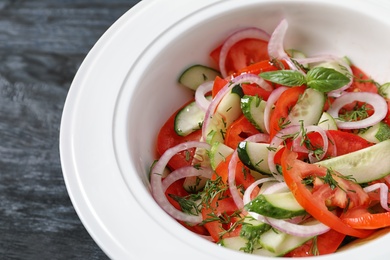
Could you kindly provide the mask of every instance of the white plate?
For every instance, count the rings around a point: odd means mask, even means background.
[[[73,204],[81,220],[92,237],[107,255],[114,259],[152,259],[158,257],[169,257],[173,259],[235,259],[239,257],[252,260],[251,256],[219,247],[193,234],[180,226],[160,209],[151,197],[145,172],[153,157],[153,140],[144,140],[135,136],[141,131],[153,131],[146,129],[140,129],[139,125],[147,125],[148,122],[130,122],[131,115],[144,113],[139,107],[132,106],[135,97],[146,97],[143,89],[132,86],[150,67],[148,61],[151,57],[163,55],[156,46],[170,45],[170,37],[178,37],[186,32],[186,26],[203,17],[213,21],[212,12],[220,8],[229,11],[244,5],[259,2],[269,3],[290,1],[261,1],[217,0],[178,1],[168,0],[143,0],[123,16],[107,31],[90,52],[77,73],[67,98],[61,124],[60,144],[61,160],[66,185]],[[362,18],[362,28],[369,27],[372,17],[385,17],[390,9],[390,5],[384,1],[328,1],[345,8],[354,3],[353,9],[359,12],[364,9],[370,19]],[[360,256],[370,252],[372,258],[390,254],[388,247],[390,236],[345,253],[339,253],[331,259]],[[183,99],[184,91],[177,91],[170,96],[171,105],[161,108],[162,117],[154,122],[153,130],[164,121],[166,117]],[[361,57],[357,60],[358,64],[369,62],[372,74],[378,71],[378,66],[390,68],[390,59],[382,59],[379,65],[372,59]],[[163,89],[145,102],[145,114],[156,107],[147,106],[165,93]],[[204,48],[214,45],[228,31],[221,31]],[[188,64],[178,62],[170,73],[177,75],[179,69]],[[248,25],[258,17],[237,22],[236,26]],[[339,22],[344,14],[340,13],[340,19],[333,18],[329,19],[331,27],[335,25],[332,20]],[[390,46],[388,37],[380,44]],[[379,34],[372,31],[365,32],[374,37]],[[276,24],[268,24],[266,29],[271,30]],[[129,149],[145,145],[146,149]],[[194,51],[193,60],[199,59]],[[336,48],[339,43],[330,41]],[[176,76],[168,75],[167,78],[175,79]],[[377,75],[385,80],[386,75]],[[373,7],[366,3],[377,3]],[[379,58],[384,53],[376,53]],[[373,40],[382,40],[377,36]],[[156,79],[144,79],[148,82]],[[311,2],[327,2],[318,0]]]

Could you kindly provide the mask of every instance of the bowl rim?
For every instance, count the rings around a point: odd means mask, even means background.
[[[217,255],[235,258],[243,253],[221,250],[213,246],[213,254],[207,254],[200,248],[208,248],[211,244],[202,239],[189,234],[184,228],[175,234],[168,232],[166,228],[159,226],[140,202],[139,194],[144,194],[146,189],[140,189],[136,180],[129,191],[128,184],[123,178],[123,154],[124,149],[115,138],[118,134],[123,134],[123,123],[122,119],[127,117],[123,109],[126,105],[118,104],[118,97],[122,91],[129,72],[147,51],[145,47],[155,40],[156,35],[162,34],[176,22],[213,5],[233,5],[237,0],[224,1],[220,0],[199,0],[190,4],[186,3],[180,5],[182,13],[173,15],[168,22],[152,29],[150,38],[146,37],[132,50],[126,53],[128,59],[120,63],[119,69],[114,72],[115,79],[110,79],[110,94],[104,90],[108,80],[104,78],[105,74],[99,75],[103,68],[102,64],[112,63],[114,58],[124,54],[117,53],[116,49],[122,45],[117,43],[124,39],[124,32],[141,33],[136,30],[134,25],[144,22],[148,13],[157,11],[161,8],[179,8],[173,0],[144,0],[132,8],[117,21],[100,39],[85,59],[75,77],[65,103],[60,132],[60,151],[62,168],[66,186],[72,202],[82,222],[92,237],[107,255],[115,259],[127,259],[141,256],[148,260],[148,256],[156,253],[144,253],[148,246],[141,246],[130,250],[123,245],[122,240],[128,237],[120,234],[123,227],[114,224],[108,227],[107,221],[112,221],[109,210],[115,211],[122,205],[137,206],[140,212],[133,222],[148,220],[152,222],[151,226],[165,234],[158,234],[159,242],[156,252],[168,253],[172,256],[173,252],[167,251],[166,246],[173,241],[185,249],[191,251],[191,258],[213,258]],[[371,3],[387,4],[383,1],[336,1],[314,0],[313,2],[345,5],[352,2],[364,5]],[[87,98],[91,94],[98,97],[104,95],[106,101],[103,109],[97,101],[90,101],[91,97]],[[190,236],[197,240],[194,248],[187,241],[183,241],[178,238],[178,234],[184,237]],[[125,207],[124,215],[116,218],[117,223],[124,221],[124,216],[135,216],[132,211]],[[91,134],[89,123],[98,123],[103,127]],[[104,196],[105,189],[104,184],[117,189],[110,189],[111,194],[110,199]],[[170,225],[176,222],[167,215],[159,216]],[[140,227],[132,223],[130,225],[134,230],[142,231]],[[249,0],[246,4],[261,2],[276,2]],[[106,208],[95,204],[98,200],[102,201]],[[154,214],[158,215],[161,208],[154,207]],[[292,0],[277,0],[277,2],[297,2]],[[139,239],[146,239],[146,235],[140,234]],[[110,179],[104,176],[106,172],[110,172]],[[384,247],[384,243],[377,242],[378,246]],[[94,142],[97,138],[101,138],[98,144]],[[361,254],[360,250],[355,250],[357,255]],[[86,120],[85,115],[91,117]],[[87,151],[89,155],[82,155]],[[339,253],[341,258],[344,253]],[[102,214],[106,210],[106,214]]]

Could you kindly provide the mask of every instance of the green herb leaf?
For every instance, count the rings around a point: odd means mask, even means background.
[[[320,67],[315,67],[308,72],[306,78],[308,87],[315,89],[322,92],[327,92],[338,89],[347,84],[351,80],[347,76],[342,73],[330,68]]]
[[[279,84],[286,86],[300,86],[306,83],[306,79],[304,75],[298,71],[292,70],[280,70],[276,71],[273,71],[260,73],[260,75],[259,76],[266,80],[270,81],[274,83]]]

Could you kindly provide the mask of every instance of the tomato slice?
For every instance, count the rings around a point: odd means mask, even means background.
[[[390,212],[374,213],[370,213],[368,207],[361,206],[350,210],[345,213],[341,217],[342,221],[352,227],[358,229],[377,229],[386,227],[390,226]]]
[[[369,92],[378,93],[378,89],[376,85],[373,80],[369,77],[359,68],[353,65],[351,67],[352,73],[354,77],[354,80],[352,84],[348,89],[347,91],[356,92]]]
[[[299,87],[292,87],[283,92],[275,104],[275,108],[272,113],[270,117],[270,122],[269,126],[270,134],[270,140],[282,129],[282,123],[287,117],[292,108],[297,102],[300,96],[302,95],[306,88],[304,85]]]
[[[251,64],[261,61],[265,60],[269,60],[268,51],[268,42],[262,40],[249,38],[240,41],[233,45],[227,55],[225,66],[228,75],[232,75],[241,69]],[[219,64],[220,51],[222,46],[219,46],[210,53],[211,58],[218,64]]]
[[[204,221],[204,226],[208,231],[210,235],[216,243],[222,238],[233,236],[237,236],[242,226],[237,226],[233,232],[225,232],[230,229],[239,218],[233,217],[229,217],[234,214],[237,209],[236,205],[234,201],[231,197],[221,198],[217,196],[207,205],[203,206],[202,210],[202,214]],[[230,221],[224,221],[221,219],[227,219]]]
[[[329,157],[332,153],[334,146],[336,146],[337,156],[346,154],[357,151],[359,150],[373,145],[374,144],[361,137],[353,133],[341,131],[342,130],[327,130],[326,133],[334,140],[328,142],[329,146],[327,151],[324,157],[325,158]],[[307,137],[310,141],[310,143],[314,149],[316,148],[320,148],[323,146],[323,142],[322,138],[319,133],[315,132],[307,133]]]
[[[230,147],[234,149],[236,149],[239,143],[248,137],[255,134],[258,134],[259,132],[248,120],[244,115],[242,115],[228,127],[225,138],[225,144]]]
[[[174,195],[180,197],[184,197],[190,194],[183,188],[183,185],[184,179],[181,179],[171,184],[167,189],[165,193],[166,196],[168,200],[176,209],[181,210],[180,204],[174,199],[173,200],[172,195]],[[208,233],[204,226],[196,225],[189,225],[189,224],[182,221],[178,221],[179,223],[191,231],[201,235],[208,235]]]
[[[222,77],[217,76],[214,81],[212,91],[212,97],[214,98],[217,94],[228,82],[227,80],[220,78]]]
[[[343,241],[346,235],[338,232],[332,229],[327,232],[318,236],[315,242],[313,240],[309,240],[308,242],[286,254],[285,257],[304,257],[309,256],[324,255],[334,253],[339,247]]]
[[[162,127],[159,132],[157,139],[157,153],[161,156],[166,150],[179,144],[184,142],[191,141],[196,141],[200,140],[202,133],[200,129],[186,136],[178,136],[174,129],[174,124],[176,115],[180,110],[181,108],[171,115],[171,116]],[[171,160],[169,161],[168,166],[172,169],[177,169],[182,167],[191,165],[195,149],[189,149],[191,150],[181,152],[173,156]],[[183,107],[193,101],[191,100],[183,106]]]
[[[352,182],[344,178],[333,175],[338,184],[336,187],[331,188],[331,185],[317,180],[323,178],[327,175],[327,169],[318,165],[308,164],[297,159],[297,154],[288,149],[284,149],[281,160],[283,175],[286,183],[289,188],[298,202],[308,213],[321,222],[333,229],[343,234],[360,238],[368,236],[372,232],[365,230],[358,230],[346,224],[336,215],[328,209],[328,206],[335,207],[339,206],[346,209],[349,207],[365,205],[369,202],[369,198],[359,185]],[[315,186],[311,189],[306,186],[305,181],[309,178],[314,178],[313,183],[321,183],[317,186]]]

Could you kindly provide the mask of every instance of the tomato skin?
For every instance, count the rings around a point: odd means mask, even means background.
[[[348,211],[341,216],[342,221],[352,227],[358,229],[377,229],[386,227],[390,226],[390,212],[376,213],[370,213],[368,207],[361,206]]]
[[[298,87],[292,87],[283,92],[275,104],[275,108],[271,114],[270,119],[269,127],[270,135],[271,140],[281,129],[280,120],[286,119],[291,109],[297,102],[300,96],[302,95],[306,88],[305,86],[300,86]]]
[[[244,115],[242,115],[228,127],[225,138],[225,144],[230,147],[234,149],[236,149],[239,143],[248,137],[255,134],[258,134],[259,132],[248,120]]]
[[[308,213],[321,222],[333,229],[344,234],[361,238],[366,237],[372,233],[366,230],[359,230],[351,227],[343,222],[340,218],[329,211],[326,204],[328,197],[331,193],[329,185],[327,189],[320,187],[312,193],[305,185],[302,181],[305,178],[312,175],[315,176],[325,176],[326,172],[326,168],[316,165],[305,163],[297,159],[297,154],[288,149],[284,149],[281,160],[283,175],[286,183],[289,188],[298,202]],[[368,198],[363,197],[364,193],[358,192],[361,188],[358,184],[352,185],[351,183],[351,187],[347,186],[345,189],[353,199],[355,204],[362,204],[367,203]],[[344,183],[343,179],[339,178],[337,181]],[[333,192],[336,192],[339,188],[335,188]]]
[[[355,79],[354,80],[352,84],[347,90],[347,91],[352,92],[367,92],[378,93],[378,89],[375,83],[367,76],[365,72],[364,72],[359,68],[353,65],[351,67],[352,73]]]
[[[228,75],[232,75],[241,69],[251,64],[264,60],[269,60],[268,51],[268,42],[257,39],[248,38],[240,41],[233,45],[227,55],[225,66]],[[221,47],[223,46],[219,46],[210,53],[210,56],[218,65],[219,63]]]
[[[332,153],[334,145],[336,145],[337,156],[346,154],[357,151],[361,149],[366,148],[374,144],[357,135],[356,134],[339,130],[327,130],[326,132],[333,140],[328,142],[329,147],[324,158],[328,158]],[[319,133],[315,132],[306,134],[308,139],[309,139],[311,144],[315,147],[322,147],[323,143],[322,138]]]
[[[315,256],[315,255],[312,249],[314,245],[318,251],[318,255],[324,255],[334,253],[339,247],[343,241],[346,235],[338,232],[332,229],[327,232],[318,236],[315,246],[312,239],[301,246],[291,251],[284,256],[287,257],[300,257]]]
[[[236,168],[236,175],[235,182],[237,186],[242,186],[246,189],[255,181],[253,176],[250,173],[250,169],[248,168],[239,160],[237,163]],[[230,161],[232,157],[232,154],[231,154],[223,161],[218,165],[215,171],[217,176],[220,176],[222,180],[225,184],[228,184],[228,176],[229,172],[228,169]],[[254,189],[254,194],[256,194],[257,188]]]
[[[165,123],[160,130],[157,139],[157,145],[156,149],[158,154],[161,156],[166,150],[179,144],[184,142],[193,141],[199,141],[202,134],[201,130],[198,130],[186,136],[178,136],[174,129],[174,124],[176,115],[182,108],[194,100],[191,100],[184,105],[179,109],[172,114],[171,116]],[[181,152],[173,156],[169,162],[168,167],[172,169],[177,169],[182,167],[191,165],[191,164],[195,149],[189,149],[191,150]]]
[[[222,238],[233,236],[235,236],[240,232],[241,226],[237,227],[235,231],[231,233],[225,233],[225,231],[231,227],[238,219],[234,217],[232,218],[230,223],[225,223],[223,224],[219,221],[207,221],[207,219],[213,218],[216,216],[220,216],[224,214],[231,216],[237,209],[236,205],[231,197],[224,198],[220,199],[217,195],[209,205],[204,205],[201,212],[204,220],[206,220],[203,225],[207,230],[215,242],[217,242]]]
[[[212,91],[212,97],[214,98],[217,94],[228,82],[227,80],[220,78],[222,77],[217,76],[214,81]]]

